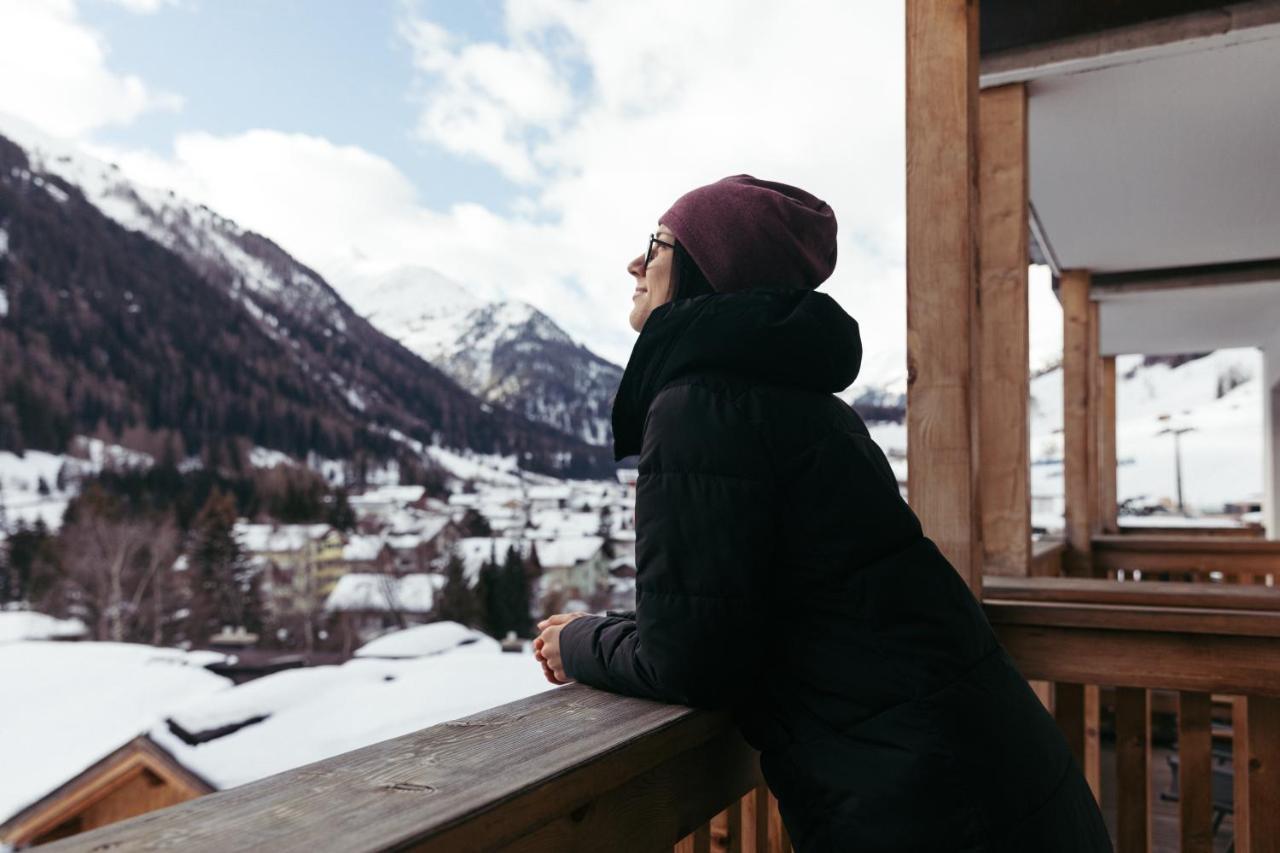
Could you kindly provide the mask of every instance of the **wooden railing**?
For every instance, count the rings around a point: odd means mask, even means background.
[[[442,851],[475,850],[541,851],[664,850],[705,853],[712,849],[780,853],[791,850],[774,801],[760,775],[758,754],[743,741],[728,715],[614,695],[574,684],[95,830],[38,849],[52,851],[345,851]]]
[[[1280,581],[1280,540],[1200,535],[1141,535],[1126,533],[1091,537],[1092,558],[1095,574],[1115,577],[1118,572],[1130,579],[1138,571],[1145,580],[1153,575],[1160,579],[1196,582],[1209,580],[1212,573],[1220,573],[1223,581],[1230,583],[1274,585]]]
[[[1212,851],[1210,714],[1215,697],[1229,698],[1231,717],[1235,853],[1280,852],[1280,589],[1181,583],[1139,584],[1077,579],[1019,579],[986,577],[984,606],[1002,641],[1027,678],[1054,682],[1053,709],[1097,795],[1102,793],[1099,766],[1099,686],[1114,687],[1116,838],[1119,853],[1153,850],[1152,818],[1151,697],[1153,689],[1177,690],[1179,785],[1178,805],[1180,850]]]
[[[727,715],[629,698],[572,685],[54,843],[48,851],[205,850],[342,851],[567,850],[787,851],[791,848],[759,770],[758,755],[741,738]],[[1095,791],[1099,793],[1099,687],[1115,688],[1117,839],[1120,853],[1152,850],[1151,690],[1178,690],[1181,845],[1187,851],[1211,851],[1209,714],[1216,696],[1232,696],[1236,853],[1280,852],[1280,590],[1264,587],[1173,583],[1134,584],[1082,579],[986,577],[986,613],[1026,677],[1054,683],[1051,705]]]

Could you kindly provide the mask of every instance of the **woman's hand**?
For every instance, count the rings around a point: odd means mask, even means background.
[[[570,683],[562,664],[559,642],[559,635],[564,626],[574,619],[592,614],[580,610],[571,613],[555,614],[537,623],[541,632],[534,642],[534,656],[542,664],[544,675],[548,681],[558,685]]]

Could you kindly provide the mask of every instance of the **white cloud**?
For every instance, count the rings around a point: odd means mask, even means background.
[[[501,42],[470,42],[407,10],[398,31],[411,49],[416,73],[416,133],[446,150],[489,163],[519,185],[521,193],[505,214],[471,203],[436,211],[422,204],[410,179],[392,163],[365,150],[310,136],[262,129],[224,136],[187,132],[176,137],[172,154],[95,149],[147,183],[173,188],[271,237],[343,289],[366,276],[401,266],[426,266],[485,291],[495,290],[537,305],[603,356],[624,364],[636,335],[627,324],[632,284],[624,268],[672,200],[693,187],[741,172],[796,184],[829,201],[839,220],[839,263],[824,288],[859,320],[865,346],[863,381],[900,381],[905,374],[903,17],[901,4],[813,0],[800,4],[714,0],[692,4],[669,0],[627,5],[610,0],[507,0]],[[1032,312],[1050,336],[1033,334],[1033,356],[1053,346],[1052,310]]]
[[[128,123],[149,109],[180,109],[182,100],[174,95],[153,91],[137,76],[117,73],[108,67],[106,46],[101,37],[78,20],[73,0],[0,0],[0,112],[14,114],[55,136],[76,137],[103,125]]]
[[[131,12],[138,14],[152,14],[158,11],[165,6],[177,5],[178,0],[109,0],[109,2],[122,7]]]

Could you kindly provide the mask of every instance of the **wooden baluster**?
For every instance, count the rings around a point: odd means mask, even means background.
[[[1096,799],[1101,803],[1100,772],[1099,707],[1098,686],[1060,682],[1054,684],[1054,715]]]
[[[768,843],[765,849],[770,853],[791,853],[792,847],[788,834],[782,821],[777,799],[770,790],[768,794],[769,809],[768,814]]]
[[[1211,694],[1198,692],[1180,692],[1178,711],[1179,802],[1181,845],[1182,853],[1213,853],[1212,813],[1211,706]]]
[[[1120,687],[1116,689],[1117,833],[1117,853],[1149,853],[1151,846],[1150,694],[1147,688]]]
[[[743,798],[743,833],[745,853],[768,853],[769,790],[763,782]]]
[[[1248,752],[1247,770],[1248,782],[1248,835],[1250,853],[1280,853],[1280,697],[1249,696],[1246,701]],[[1237,776],[1244,769],[1237,765]]]
[[[744,853],[743,833],[743,800],[739,798],[731,803],[726,811],[726,850],[730,853]]]
[[[1244,696],[1236,696],[1233,700],[1232,714],[1233,802],[1232,822],[1234,837],[1234,853],[1252,853],[1248,828],[1251,821],[1249,787],[1250,740],[1247,709],[1248,699]]]
[[[711,845],[713,850],[719,851],[723,851],[727,850],[728,832],[728,810],[727,808],[712,818],[709,825],[711,838]]]

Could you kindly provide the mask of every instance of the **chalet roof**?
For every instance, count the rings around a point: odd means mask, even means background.
[[[151,726],[169,708],[187,699],[209,696],[230,688],[230,680],[203,669],[211,655],[136,644],[98,642],[86,643],[15,642],[0,644],[0,684],[22,685],[20,701],[0,702],[0,732],[22,732],[22,737],[6,738],[0,758],[0,824],[104,758]],[[93,725],[85,725],[86,708],[92,708]]]
[[[220,788],[227,788],[554,688],[545,679],[530,654],[509,654],[496,650],[491,643],[476,642],[443,653],[402,660],[357,657],[341,665],[310,667],[271,674],[218,694],[198,698],[175,709],[149,732],[151,737],[182,764]],[[224,732],[193,745],[175,733],[175,729],[191,734]]]
[[[573,536],[537,542],[536,546],[539,562],[544,569],[573,566],[590,559],[599,553],[605,541],[599,536]]]

